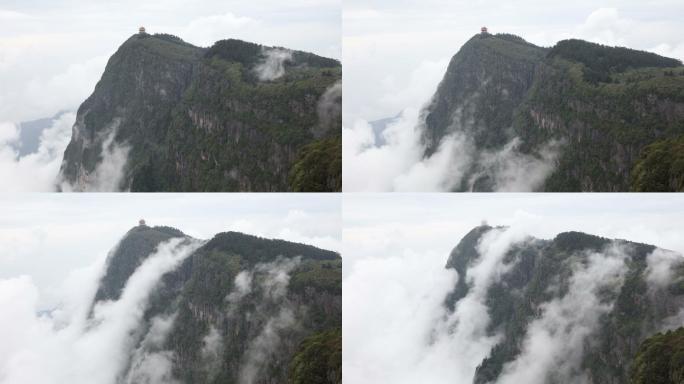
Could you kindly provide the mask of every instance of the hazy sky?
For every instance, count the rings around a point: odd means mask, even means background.
[[[620,238],[648,243],[684,253],[682,232],[684,213],[684,195],[604,194],[395,194],[348,194],[344,195],[343,238],[344,269],[343,274],[344,337],[343,342],[343,369],[349,382],[398,383],[428,382],[433,384],[471,382],[475,369],[497,341],[484,335],[489,318],[482,293],[503,267],[499,261],[510,244],[521,241],[528,235],[548,239],[563,231],[575,230],[612,238]],[[551,302],[572,316],[561,316],[558,336],[547,338],[541,349],[549,350],[538,356],[551,356],[556,362],[567,361],[572,357],[564,348],[576,351],[583,345],[571,344],[573,339],[567,336],[568,329],[586,333],[589,322],[584,317],[597,314],[590,296],[574,298],[585,289],[608,280],[603,265],[618,265],[608,251],[601,260],[609,262],[591,263],[579,280],[580,287],[572,292],[568,299]],[[480,251],[486,260],[469,268],[471,289],[452,315],[443,306],[447,293],[454,289],[457,279],[456,272],[445,268],[449,254],[465,234],[484,221],[492,225],[510,225],[510,230],[498,231],[482,240]],[[517,380],[512,382],[540,383],[544,380]]]
[[[549,46],[560,40],[573,37],[601,43],[647,50],[684,60],[684,44],[681,39],[684,34],[684,2],[677,0],[660,0],[644,2],[637,0],[606,0],[599,3],[587,0],[553,2],[538,0],[504,1],[482,0],[380,0],[376,1],[348,0],[344,2],[343,20],[344,26],[343,35],[344,89],[345,95],[344,110],[345,126],[351,126],[354,120],[361,118],[371,120],[393,116],[407,107],[419,107],[429,99],[441,79],[449,60],[467,40],[479,31],[481,26],[487,26],[492,33],[506,32],[516,34],[535,44]]]
[[[52,290],[57,288],[71,273],[101,261],[120,238],[143,217],[149,226],[164,225],[175,227],[196,238],[209,239],[218,233],[232,230],[272,238],[277,238],[310,244],[323,248],[337,251],[341,251],[341,196],[332,194],[173,194],[24,194],[24,195],[0,195],[0,280],[25,275],[30,275],[46,302],[50,302]]]
[[[172,33],[195,45],[208,46],[219,39],[236,38],[259,43],[309,51],[329,57],[341,58],[341,0],[297,0],[284,2],[272,0],[241,1],[233,0],[111,0],[32,0],[28,1],[2,0],[0,4],[0,115],[0,122],[17,122],[51,116],[62,109],[75,109],[92,91],[103,70],[107,60],[124,40],[136,32],[139,26],[144,25],[150,33]]]
[[[0,0],[0,179],[10,182],[0,183],[0,192],[15,191],[53,191],[63,153],[70,138],[75,113],[67,113],[51,123],[51,128],[44,130],[37,153],[20,157],[15,146],[20,137],[19,123],[52,116],[61,111],[75,112],[79,106],[93,91],[103,72],[108,59],[125,40],[138,31],[139,26],[146,26],[148,33],[170,33],[198,46],[209,46],[221,39],[236,38],[272,46],[283,46],[339,59],[341,55],[341,0],[299,0],[284,2],[272,0],[241,1],[235,0],[114,0],[34,0],[30,1]]]
[[[115,300],[103,300],[93,306],[93,300],[105,263],[105,257],[125,233],[144,218],[149,226],[164,225],[175,227],[198,239],[207,240],[218,233],[230,230],[310,244],[339,251],[341,234],[341,196],[337,194],[27,194],[0,196],[0,306],[9,316],[0,317],[0,384],[46,383],[116,383],[130,362],[140,380],[152,383],[168,383],[172,356],[166,352],[138,350],[141,340],[153,337],[162,340],[169,331],[175,315],[160,315],[150,320],[150,333],[146,335],[148,319],[142,317],[150,296],[164,274],[175,269],[202,244],[200,240],[185,242],[176,239],[160,244],[128,278],[120,296]],[[288,274],[298,261],[288,259],[262,265],[266,276],[278,276],[267,285],[285,295]],[[259,356],[260,347],[268,348],[271,339],[259,337],[249,346]],[[246,370],[259,366],[248,353]],[[269,289],[269,299],[278,296]]]
[[[568,194],[530,193],[514,194],[502,193],[486,194],[437,193],[415,194],[359,194],[349,193],[344,196],[343,232],[345,264],[345,275],[353,272],[357,261],[368,258],[398,257],[407,252],[417,252],[431,257],[432,262],[444,265],[450,251],[469,230],[485,221],[492,225],[522,225],[533,235],[540,238],[551,238],[560,232],[574,230],[611,238],[621,238],[633,241],[648,243],[684,254],[684,237],[681,232],[684,225],[684,195],[674,194]]]

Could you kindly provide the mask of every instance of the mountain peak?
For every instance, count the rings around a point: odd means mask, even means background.
[[[252,263],[272,261],[279,257],[293,258],[298,256],[318,260],[338,260],[340,257],[338,253],[331,251],[321,249],[310,245],[298,243],[277,239],[267,239],[252,235],[230,231],[217,234],[202,247],[201,251],[211,252],[216,251],[226,252],[245,256],[246,260]]]
[[[114,56],[132,54],[143,52],[170,59],[192,60],[201,55],[204,49],[191,44],[174,35],[161,33],[157,34],[146,34],[135,34],[129,37],[120,47],[117,51]]]
[[[482,33],[474,36],[454,55],[435,94],[424,111],[425,121],[422,137],[425,148],[424,157],[430,158],[451,135],[457,134],[469,147],[460,151],[475,153],[465,163],[463,176],[453,181],[450,189],[459,191],[526,190],[571,191],[626,191],[631,189],[660,191],[678,188],[679,169],[669,165],[675,160],[661,161],[662,168],[640,159],[642,151],[649,145],[680,137],[684,131],[680,123],[684,115],[681,93],[684,88],[684,72],[681,61],[652,53],[621,47],[611,47],[576,39],[559,41],[553,48],[538,47],[515,35]],[[530,163],[525,179],[510,180],[509,163]]]
[[[521,37],[516,35],[505,33],[489,34],[491,33],[482,33],[474,35],[471,39],[469,39],[457,55],[464,53],[472,53],[473,50],[485,49],[492,53],[503,55],[512,59],[539,60],[544,56],[546,49],[528,42]],[[466,48],[465,52],[463,48]]]
[[[474,298],[484,293],[484,298],[475,298],[487,307],[488,316],[486,330],[488,336],[501,335],[499,339],[477,368],[473,382],[479,384],[495,382],[506,374],[505,367],[516,366],[511,362],[520,361],[528,352],[530,335],[538,324],[554,325],[550,329],[563,329],[562,335],[572,334],[571,328],[584,328],[587,342],[577,343],[577,370],[591,382],[626,382],[632,359],[640,342],[645,338],[669,323],[678,312],[684,297],[684,291],[680,287],[684,274],[681,259],[674,258],[666,260],[649,257],[657,247],[621,240],[613,240],[575,231],[561,233],[551,240],[530,239],[510,242],[504,247],[505,235],[495,240],[497,246],[480,249],[481,238],[492,229],[482,225],[475,228],[463,238],[449,258],[459,276],[443,304],[454,315],[460,301],[468,296]],[[550,368],[546,382],[573,382],[560,371]],[[654,282],[653,268],[669,269],[672,273]],[[586,322],[587,316],[593,316],[600,310],[600,321]],[[550,308],[565,308],[562,313]],[[482,279],[482,275],[489,275],[491,280]]]
[[[340,102],[330,96],[341,80],[342,72],[338,61],[299,51],[264,46],[234,39],[221,40],[209,48],[196,47],[173,35],[140,33],[129,37],[109,60],[104,72],[93,93],[79,108],[71,140],[65,151],[58,182],[62,190],[93,191],[285,191],[300,188],[340,189],[341,162],[335,160],[341,156],[341,119],[333,114]],[[314,173],[306,160],[321,151],[332,154],[321,159]]]
[[[106,300],[115,300],[119,298],[128,279],[142,262],[150,255],[159,244],[172,238],[187,236],[181,231],[172,227],[162,226],[151,227],[146,225],[138,225],[129,230],[110,253],[107,258],[105,270],[95,297],[95,301]]]
[[[341,376],[341,336],[333,331],[341,327],[342,296],[341,279],[342,263],[338,254],[329,252],[334,258],[319,257],[326,251],[280,240],[271,240],[235,232],[221,233],[200,247],[198,242],[183,241],[168,248],[155,246],[162,241],[182,232],[174,228],[162,226],[151,227],[142,222],[127,233],[112,252],[91,309],[91,320],[110,319],[111,312],[101,308],[127,308],[121,336],[126,341],[114,340],[127,347],[118,354],[120,366],[116,380],[124,382],[149,382],[149,371],[160,372],[156,361],[148,358],[162,352],[169,357],[168,371],[164,370],[164,382],[239,382],[244,375],[244,367],[254,367],[254,382],[319,382],[321,377]],[[104,306],[98,305],[101,300],[113,302]],[[321,350],[321,343],[328,345]]]

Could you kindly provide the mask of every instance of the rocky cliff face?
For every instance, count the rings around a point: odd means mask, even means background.
[[[491,262],[491,253],[504,251],[494,273],[482,293],[489,320],[485,335],[496,340],[487,357],[483,359],[476,370],[474,383],[499,383],[520,382],[523,378],[530,382],[560,383],[575,382],[604,383],[628,383],[633,362],[643,340],[660,331],[684,325],[684,260],[682,256],[648,245],[619,240],[611,240],[576,232],[561,233],[550,241],[528,238],[516,241],[504,248],[493,239],[507,229],[482,226],[472,230],[451,253],[447,265],[458,273],[458,282],[444,303],[450,311],[457,311],[482,289],[482,268]]]
[[[625,48],[613,48],[576,40],[566,40],[549,49],[534,46],[515,36],[502,34],[494,35],[484,33],[474,37],[453,57],[446,73],[431,103],[425,110],[424,140],[426,145],[425,156],[430,156],[449,135],[461,135],[467,138],[476,153],[497,153],[513,149],[523,155],[553,163],[553,169],[537,189],[549,191],[623,191],[631,189],[632,173],[644,147],[656,140],[684,135],[684,69],[679,61]],[[491,190],[496,188],[496,170],[486,158],[476,156],[456,190]]]
[[[341,144],[341,86],[341,67],[339,62],[302,52],[264,46],[236,40],[222,40],[207,49],[193,46],[173,36],[138,34],[128,39],[110,59],[103,75],[94,92],[80,107],[70,143],[65,152],[59,180],[61,190],[198,191],[239,191],[340,190],[341,167],[335,165]],[[324,152],[316,163],[294,173],[293,168],[304,163],[316,149]]]
[[[136,328],[126,364],[118,378],[121,383],[174,382],[201,383],[341,383],[341,260],[338,254],[305,245],[276,240],[269,240],[233,232],[220,234],[198,246],[173,269],[163,274],[150,292],[141,321]],[[140,226],[131,230],[109,256],[105,273],[101,281],[94,305],[109,300],[118,300],[127,283],[150,255],[172,241],[191,242],[195,241],[172,228]]]

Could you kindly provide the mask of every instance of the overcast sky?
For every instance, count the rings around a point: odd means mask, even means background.
[[[101,261],[127,231],[138,224],[139,219],[144,218],[149,226],[162,225],[175,227],[187,234],[200,239],[209,239],[218,233],[232,230],[272,238],[277,238],[310,244],[323,248],[337,251],[341,250],[340,195],[332,194],[145,194],[27,194],[0,196],[0,280],[28,274],[41,292],[43,303],[50,303],[53,298],[51,294],[73,272]]]
[[[425,255],[427,261],[444,265],[450,251],[469,230],[485,221],[492,225],[524,225],[531,235],[541,238],[552,238],[560,232],[574,230],[611,238],[619,238],[652,244],[684,254],[684,237],[681,232],[684,227],[684,194],[551,194],[547,193],[509,194],[505,193],[483,194],[437,193],[411,194],[359,194],[349,193],[344,195],[343,233],[345,264],[345,274],[353,273],[356,261],[369,258],[399,257],[407,252],[415,252]]]
[[[445,322],[444,299],[456,283],[456,273],[444,268],[450,252],[467,232],[484,221],[491,225],[510,225],[511,229],[483,248],[485,253],[506,250],[505,246],[529,235],[549,239],[561,232],[572,230],[613,238],[620,238],[652,244],[684,253],[684,195],[620,194],[391,194],[344,194],[343,249],[344,260],[343,283],[343,326],[345,334],[343,341],[343,369],[349,382],[415,383],[420,382],[440,384],[471,382],[475,368],[489,352],[495,341],[483,336],[488,319],[487,311],[479,312],[477,296],[463,301],[455,315]],[[478,263],[474,275],[485,276],[499,269],[500,263]],[[536,383],[541,381],[519,380],[515,382]],[[566,336],[566,329],[558,334],[560,339]],[[602,279],[589,279],[589,285]],[[569,340],[556,340],[561,345]],[[561,354],[560,362],[568,356]]]
[[[344,81],[345,100],[344,105],[345,126],[350,127],[356,119],[372,120],[394,116],[406,107],[418,107],[429,100],[445,70],[449,60],[470,37],[479,32],[481,26],[487,26],[492,33],[506,32],[516,34],[535,44],[549,46],[560,40],[573,37],[611,45],[620,45],[654,52],[684,60],[684,2],[677,0],[658,0],[645,2],[637,0],[608,0],[599,2],[580,0],[566,2],[535,0],[510,1],[478,0],[345,0],[343,13]]]
[[[209,46],[219,39],[236,38],[259,43],[309,51],[328,57],[341,58],[341,0],[297,0],[284,2],[272,0],[241,1],[235,0],[117,0],[113,1],[97,0],[1,0],[0,5],[0,115],[0,122],[18,122],[51,116],[63,109],[75,109],[92,91],[103,70],[107,60],[123,42],[143,24],[150,33],[170,33],[196,45]]]
[[[125,40],[138,31],[139,26],[146,26],[148,33],[170,33],[198,46],[210,46],[219,39],[236,38],[271,46],[278,46],[307,51],[337,59],[341,58],[341,0],[298,0],[283,2],[272,0],[241,1],[235,0],[117,0],[113,1],[97,0],[0,0],[0,178],[8,182],[0,184],[0,191],[53,191],[63,153],[70,138],[77,108],[93,91],[103,72],[108,59]],[[37,153],[20,157],[16,145],[20,138],[20,123],[53,116],[62,111],[71,111],[51,123],[43,133]]]

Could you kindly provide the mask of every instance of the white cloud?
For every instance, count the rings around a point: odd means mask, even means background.
[[[457,279],[455,271],[444,269],[446,257],[440,263],[434,262],[439,256],[431,252],[419,253],[409,250],[382,258],[377,255],[354,264],[354,269],[343,281],[343,304],[346,309],[343,318],[343,327],[345,331],[343,365],[344,374],[353,382],[378,382],[411,383],[418,381],[434,383],[470,382],[477,366],[499,339],[498,335],[490,336],[486,333],[489,317],[485,303],[487,289],[508,267],[500,262],[510,246],[524,238],[524,232],[516,228],[490,232],[480,245],[481,258],[468,271],[468,283],[472,285],[468,295],[458,302],[453,313],[448,313],[443,304],[447,295],[455,286]]]
[[[340,57],[339,35],[342,23],[334,18],[334,11],[340,9],[340,1],[280,3],[271,1],[250,3],[231,1],[204,0],[198,3],[185,0],[169,1],[138,2],[127,0],[114,3],[94,3],[83,0],[43,2],[40,6],[31,3],[15,4],[12,10],[0,9],[0,17],[4,24],[0,36],[0,81],[4,85],[0,92],[0,121],[18,122],[51,116],[63,109],[74,110],[92,91],[104,68],[106,61],[127,37],[135,33],[139,25],[144,25],[153,33],[172,33],[197,45],[208,46],[221,39],[239,38],[269,45],[277,45]]]
[[[680,264],[684,263],[681,254],[665,250],[658,248],[647,256],[646,280],[651,287],[658,288],[666,287],[673,282],[674,267]]]
[[[280,332],[294,325],[296,321],[292,310],[287,307],[283,307],[276,316],[268,320],[261,332],[255,339],[251,341],[245,353],[245,362],[240,368],[239,378],[238,382],[241,384],[251,384],[255,383],[264,369],[264,364],[278,349],[280,342]]]
[[[101,159],[92,172],[89,172],[82,167],[77,171],[75,183],[70,183],[63,179],[62,173],[58,177],[60,189],[65,192],[119,192],[127,189],[123,184],[130,147],[124,143],[119,143],[115,141],[116,136],[120,123],[120,119],[114,119],[100,134],[101,139],[100,148]],[[84,128],[79,123],[74,128],[74,136],[79,135],[79,130]],[[85,141],[84,145],[93,145]]]
[[[249,341],[239,373],[239,384],[251,384],[257,382],[262,376],[265,368],[264,364],[278,349],[281,339],[281,332],[296,325],[295,309],[286,297],[290,274],[300,263],[301,258],[297,257],[290,259],[280,257],[272,262],[257,264],[249,274],[257,275],[260,282],[261,294],[263,299],[255,310],[258,312],[267,313],[263,307],[267,307],[272,302],[279,307],[277,314],[267,318],[263,327],[258,335],[253,339]]]
[[[546,7],[540,0],[524,0],[512,5],[487,0],[475,2],[455,1],[451,2],[410,0],[401,2],[379,1],[370,5],[366,2],[352,0],[345,3],[343,17],[345,25],[344,33],[345,99],[343,114],[345,133],[345,189],[357,191],[403,189],[406,183],[414,185],[408,190],[444,189],[439,177],[452,171],[434,163],[450,163],[445,152],[429,162],[415,156],[415,151],[402,152],[395,148],[369,149],[358,159],[352,159],[350,152],[359,152],[359,145],[368,145],[372,136],[363,122],[391,117],[404,110],[419,109],[429,100],[444,72],[448,61],[470,37],[478,33],[481,26],[487,25],[493,33],[503,32],[516,34],[537,45],[550,46],[563,39],[578,38],[600,43],[626,46],[684,59],[684,46],[678,37],[684,33],[681,21],[675,16],[684,12],[684,3],[669,0],[646,4],[635,0],[626,0],[608,7],[597,7],[594,1],[582,0]],[[530,158],[517,158],[519,176],[507,171],[504,180],[515,176],[502,190],[528,190],[539,184],[539,180],[521,186],[523,168],[534,163]],[[392,188],[392,176],[371,172],[374,166],[396,176],[410,168],[407,163],[413,164],[415,175],[404,176],[399,188]],[[402,135],[415,144],[416,128],[405,123]],[[542,157],[535,168],[535,176],[543,175],[551,159]],[[415,149],[415,145],[401,143],[405,147]],[[466,151],[459,148],[455,152],[462,153]]]
[[[0,305],[13,315],[0,318],[0,339],[0,383],[111,382],[129,360],[123,356],[132,356],[133,368],[123,382],[173,383],[170,370],[174,355],[164,348],[164,341],[173,324],[175,314],[153,318],[144,339],[137,330],[143,315],[148,295],[162,274],[178,265],[190,249],[171,242],[146,259],[128,281],[119,301],[102,302],[95,307],[93,319],[87,320],[103,269],[106,250],[142,216],[151,225],[167,225],[179,228],[198,238],[208,239],[217,233],[228,230],[233,221],[250,221],[264,236],[275,237],[285,224],[308,226],[311,232],[340,240],[340,195],[312,194],[305,197],[288,194],[221,194],[200,196],[196,194],[148,195],[114,194],[24,194],[5,196],[0,205]],[[277,302],[283,299],[290,272],[297,258],[257,266],[258,284],[263,293]],[[211,367],[213,355],[220,346],[220,332],[217,328],[205,338],[205,362]],[[288,318],[285,311],[282,316],[276,316],[258,345],[263,345],[282,329]],[[237,285],[249,292],[252,282],[237,278]],[[306,239],[293,227],[292,232]]]
[[[173,0],[98,2],[80,0],[42,1],[16,2],[0,10],[0,19],[3,25],[0,38],[0,122],[19,123],[53,116],[64,110],[75,111],[93,91],[103,72],[108,59],[126,39],[135,33],[140,25],[145,25],[150,33],[168,33],[176,35],[194,44],[208,46],[221,39],[236,38],[267,45],[281,46],[339,58],[341,54],[340,35],[340,0],[281,2],[269,0],[256,2],[208,0],[197,1]],[[0,157],[0,168],[9,161]]]
[[[7,37],[0,36],[0,77],[4,85],[0,92],[0,120],[19,122],[53,116],[62,110],[75,110],[93,92],[96,83],[100,78],[108,58],[114,51],[116,47],[109,48],[103,52],[102,48],[78,52],[73,43],[78,37],[67,33],[42,34],[23,34]],[[81,43],[92,44],[92,37],[86,37]]]
[[[243,297],[251,292],[252,288],[251,286],[253,277],[251,271],[246,270],[238,273],[234,280],[234,288],[226,298],[227,301],[232,304],[237,304]]]
[[[598,296],[600,290],[607,289],[613,292],[619,292],[626,272],[625,260],[628,256],[617,244],[603,252],[590,254],[588,258],[588,265],[582,265],[574,270],[569,285],[567,294],[541,305],[542,316],[529,324],[520,355],[513,361],[505,364],[497,383],[504,384],[520,383],[541,384],[550,380],[554,381],[578,383],[589,383],[588,379],[583,374],[580,366],[587,337],[596,332],[600,317],[611,310],[613,303],[601,301]]]
[[[262,27],[259,21],[248,17],[237,16],[229,12],[221,15],[212,15],[198,18],[193,20],[186,26],[181,34],[187,41],[199,46],[209,46],[219,40],[230,38],[237,34],[241,34],[246,28],[251,30]]]
[[[559,152],[558,142],[551,142],[543,147],[538,157],[520,153],[518,149],[520,142],[519,138],[514,138],[500,150],[478,152],[469,135],[459,132],[446,135],[441,141],[435,153],[425,157],[426,146],[423,142],[424,116],[418,108],[410,108],[403,111],[401,116],[390,123],[382,133],[385,143],[377,143],[373,129],[367,121],[359,120],[351,127],[343,127],[343,190],[348,191],[389,191],[424,192],[449,191],[459,187],[464,182],[467,190],[472,190],[477,179],[484,176],[491,176],[494,191],[531,191],[540,187],[547,176],[552,172],[554,162]],[[465,126],[464,131],[468,132],[469,128]]]
[[[0,145],[6,145],[10,144],[15,143],[19,136],[19,131],[13,123],[9,122],[0,123]]]
[[[126,378],[124,383],[131,384],[141,383],[152,384],[179,384],[181,383],[172,376],[173,359],[173,355],[167,351],[148,353],[141,357],[141,361],[132,366],[129,374]]]
[[[213,379],[221,367],[224,347],[221,333],[212,325],[210,325],[210,329],[207,335],[203,338],[201,354],[203,361],[203,363],[207,370],[209,375],[209,379]]]
[[[680,41],[672,37],[681,32],[681,26],[669,20],[666,14],[660,14],[658,18],[635,17],[624,16],[622,11],[618,8],[599,8],[590,13],[582,24],[575,28],[574,33],[577,38],[581,38],[594,42],[608,45],[621,46],[653,52],[684,60],[682,53],[684,46]]]
[[[261,81],[271,81],[283,76],[285,73],[285,63],[292,60],[292,52],[286,49],[272,48],[274,49],[263,49],[262,52],[264,56],[263,60],[259,63],[258,63],[254,69]]]
[[[69,142],[72,126],[75,120],[75,113],[65,113],[55,120],[51,127],[42,132],[38,152],[19,157],[18,151],[10,144],[18,138],[18,132],[12,123],[0,123],[0,179],[4,180],[0,188],[3,192],[14,191],[55,191],[56,179],[61,163],[64,151]]]
[[[684,242],[676,239],[682,210],[682,197],[665,195],[651,196],[628,194],[596,195],[559,194],[555,195],[520,194],[426,194],[345,194],[343,298],[344,312],[343,367],[346,379],[355,382],[379,382],[408,383],[422,381],[433,383],[471,382],[475,369],[498,339],[496,335],[488,335],[486,331],[489,318],[483,297],[488,286],[511,267],[502,263],[502,257],[510,245],[525,240],[527,235],[548,239],[568,230],[577,230],[610,238],[622,238],[684,251]],[[621,247],[588,256],[588,263],[576,266],[570,294],[544,304],[542,314],[534,323],[521,360],[507,368],[511,378],[524,374],[530,383],[555,367],[559,372],[572,368],[585,337],[595,331],[598,316],[613,304],[596,299],[596,293],[606,288],[618,289],[625,269]],[[460,301],[453,313],[448,313],[443,304],[447,294],[456,286],[457,275],[444,267],[450,252],[463,236],[483,221],[496,225],[509,225],[510,229],[490,232],[479,245],[480,259],[469,267],[467,275],[470,288],[468,295]],[[674,316],[670,321],[681,325],[681,317]],[[548,348],[545,354],[538,353],[540,344]]]
[[[143,382],[150,384],[154,384],[177,383],[172,374],[172,365],[174,354],[170,351],[163,350],[164,343],[169,333],[173,328],[174,321],[177,315],[175,314],[168,316],[157,316],[152,318],[150,327],[140,345],[133,353],[128,373],[124,382],[131,384]]]
[[[15,340],[4,350],[0,365],[2,383],[59,383],[63,382],[82,383],[114,383],[127,361],[127,357],[136,343],[137,333],[133,332],[142,320],[148,296],[163,274],[176,266],[202,243],[195,241],[191,242],[174,239],[163,244],[138,267],[128,280],[119,300],[103,302],[94,305],[92,319],[86,320],[86,312],[80,311],[70,318],[71,322],[59,323],[49,316],[37,315],[37,290],[28,277],[0,281],[0,295],[3,307],[16,314],[2,331],[2,338]],[[78,308],[89,308],[95,290],[90,290],[89,300],[81,300]],[[91,282],[99,275],[90,275]]]
[[[0,9],[0,20],[6,21],[17,20],[22,20],[31,18],[30,16],[24,13],[7,10]]]
[[[343,281],[343,369],[345,380],[353,383],[374,382],[390,382],[397,383],[418,381],[436,383],[435,378],[446,376],[456,368],[454,362],[434,361],[433,356],[425,347],[430,338],[431,326],[440,319],[443,314],[441,307],[446,294],[456,281],[455,272],[444,269],[444,261],[435,262],[441,255],[423,252],[419,253],[404,250],[398,252],[378,254],[354,263],[347,263],[347,256],[354,257],[345,251],[345,274],[350,273]],[[427,369],[417,369],[423,360]]]

